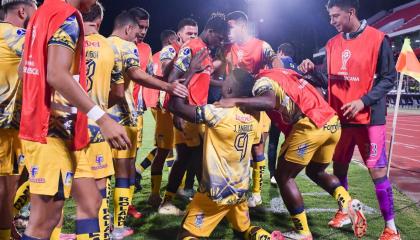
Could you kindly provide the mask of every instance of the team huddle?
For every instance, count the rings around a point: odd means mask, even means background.
[[[150,46],[144,42],[150,23],[150,14],[139,6],[122,12],[115,18],[112,34],[106,38],[98,32],[105,14],[102,5],[95,0],[45,0],[38,9],[36,0],[1,0],[4,17],[0,27],[0,239],[62,239],[63,209],[65,200],[72,196],[76,203],[76,235],[67,239],[123,239],[133,234],[135,230],[126,225],[126,217],[141,218],[141,214],[133,204],[133,195],[142,189],[142,173],[151,167],[151,193],[147,201],[159,214],[184,216],[177,239],[196,239],[208,237],[225,216],[238,239],[313,239],[308,223],[302,196],[295,181],[296,176],[305,169],[306,175],[337,201],[337,212],[327,224],[332,228],[340,228],[351,223],[356,238],[366,235],[367,223],[361,202],[351,197],[348,191],[347,172],[356,145],[374,183],[376,195],[385,224],[380,240],[401,239],[394,221],[392,186],[386,174],[385,135],[386,93],[392,89],[396,74],[392,52],[385,35],[357,18],[358,0],[329,0],[326,6],[333,25],[339,33],[327,42],[324,64],[316,66],[308,59],[298,65],[293,62],[289,44],[282,44],[276,53],[268,43],[252,36],[246,13],[239,11],[212,14],[201,31],[195,19],[185,18],[179,22],[177,30],[163,30],[161,34],[162,50],[153,55]],[[251,224],[249,209],[262,205],[263,176],[266,164],[265,147],[269,132],[274,145],[275,157],[280,131],[286,136],[277,157],[269,161],[270,178],[278,187],[294,226],[292,231],[267,230]],[[137,152],[142,147],[143,113],[151,110],[156,122],[155,147],[144,160],[136,162]],[[29,201],[31,206],[28,225],[21,237],[15,230],[13,219]],[[173,199],[182,195],[191,200],[185,212],[174,205]],[[171,166],[164,195],[160,194],[164,164]],[[333,174],[325,172],[333,161]],[[176,156],[175,161],[168,161],[172,154]],[[193,189],[195,179],[199,188]],[[112,201],[113,212],[108,211]]]

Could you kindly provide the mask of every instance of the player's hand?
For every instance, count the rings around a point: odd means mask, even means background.
[[[348,119],[353,119],[360,111],[364,109],[364,103],[359,99],[346,104],[343,106],[342,106],[341,110],[344,111],[343,116],[347,118]]]
[[[236,105],[236,101],[234,99],[230,98],[223,98],[221,99],[217,102],[216,102],[213,104],[217,107],[224,108],[228,108],[235,107]]]
[[[119,150],[123,150],[131,148],[131,143],[128,137],[125,129],[106,114],[100,118],[97,122],[100,128],[102,134],[105,140],[110,144],[111,148],[114,148]]]
[[[299,70],[305,74],[314,70],[315,69],[315,65],[311,60],[307,59],[303,60],[301,64],[298,66],[298,70]]]
[[[172,95],[178,96],[179,97],[184,98],[188,96],[188,91],[187,87],[180,83],[178,82],[180,81],[175,81],[173,82],[168,84],[166,89],[164,90],[167,92]]]
[[[192,59],[190,65],[190,70],[195,73],[201,72],[205,70],[207,68],[211,66],[209,65],[203,65],[204,60],[209,56],[209,52],[208,52],[207,48],[202,48]]]
[[[185,122],[182,118],[175,116],[173,118],[173,123],[176,129],[180,130],[178,131],[183,131],[184,129]]]

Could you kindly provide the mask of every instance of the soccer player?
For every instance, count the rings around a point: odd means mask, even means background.
[[[185,174],[186,168],[186,163],[191,162],[188,160],[190,157],[188,151],[182,132],[175,128],[171,129],[167,128],[167,129],[159,133],[163,135],[163,139],[173,139],[177,153],[177,159],[173,165],[168,180],[167,190],[164,195],[164,199],[172,199],[176,192],[181,193],[180,189],[178,189],[181,184],[182,179]],[[162,74],[164,79],[167,79],[169,74],[173,68],[176,57],[180,49],[180,45],[187,43],[189,40],[194,39],[198,36],[198,26],[196,21],[190,18],[183,18],[178,24],[177,36],[179,41],[166,46],[160,51],[160,60],[162,67]],[[167,201],[166,208],[160,208],[159,213],[169,213],[167,212],[179,213],[178,209],[173,204],[172,206],[171,201]],[[166,119],[172,122],[164,122],[168,126],[173,126],[172,117]],[[159,177],[157,177],[158,181]]]
[[[280,131],[276,128],[274,124],[271,123],[269,133],[269,141],[267,154],[268,156],[268,161],[270,176],[270,180],[271,184],[277,185],[274,175],[277,157],[277,151],[279,140],[280,135]],[[294,46],[290,43],[282,43],[278,48],[277,52],[277,56],[280,60],[284,68],[293,70],[299,73],[298,66],[294,61],[295,54],[295,50]]]
[[[172,204],[172,199],[176,192],[187,167],[191,164],[195,164],[196,175],[199,181],[201,177],[202,142],[202,138],[204,131],[204,125],[195,123],[188,122],[184,124],[180,118],[174,117],[174,124],[177,129],[182,131],[182,136],[176,136],[176,138],[182,137],[186,146],[184,153],[190,155],[183,159],[184,156],[180,155],[171,170],[168,182],[171,185],[168,185],[163,202],[159,208],[158,212],[162,214],[183,215],[182,211]],[[169,78],[169,82],[173,82],[187,72],[190,66],[191,60],[202,48],[206,49],[220,46],[227,35],[227,26],[224,15],[217,13],[212,15],[207,22],[203,31],[198,38],[192,39],[185,43],[179,51]],[[207,67],[204,71],[194,75],[188,86],[189,93],[188,100],[191,105],[201,106],[207,104],[207,98],[210,81],[210,76],[213,71],[212,60],[207,54],[204,63]],[[181,147],[177,146],[177,150]]]
[[[246,195],[249,185],[250,162],[248,160],[251,154],[251,145],[259,143],[260,137],[258,122],[254,117],[243,112],[238,107],[226,108],[216,108],[212,103],[201,106],[191,105],[184,99],[176,97],[171,97],[169,104],[170,111],[188,121],[195,123],[206,123],[204,141],[202,178],[199,187],[199,191],[195,194],[182,223],[182,229],[177,239],[195,239],[208,237],[224,217],[230,222],[237,236],[247,239],[271,239],[271,234],[259,227],[251,226]],[[251,96],[251,90],[255,80],[245,71],[237,68],[223,84],[223,97],[246,97]],[[204,60],[203,49],[193,59],[189,69],[185,76],[186,80],[184,84],[188,84],[196,69],[201,70],[204,66],[200,65],[200,59]],[[239,78],[242,83],[238,85]],[[246,86],[241,88],[237,86]]]
[[[156,122],[155,137],[156,145],[165,146],[170,152],[173,148],[173,131],[172,116],[169,121],[165,121],[163,122],[158,120],[158,114],[156,112],[154,115]],[[141,185],[142,173],[151,165],[155,158],[162,159],[162,157],[166,158],[168,154],[164,154],[167,149],[162,149],[158,157],[157,156],[157,151],[159,146],[157,146],[140,162],[136,162],[136,190],[141,190],[142,189]],[[162,109],[165,97],[165,93],[158,90],[145,88],[143,90],[143,98],[145,107],[149,107],[156,110]],[[177,36],[175,32],[171,30],[163,30],[160,36],[162,47],[165,47],[172,44],[177,44]],[[153,75],[163,80],[162,65],[160,61],[161,50],[152,56],[153,68]],[[159,118],[159,119],[163,120],[163,118]]]
[[[227,14],[227,21],[229,25],[229,39],[232,44],[226,54],[226,58],[228,67],[228,73],[235,68],[242,68],[255,75],[262,69],[267,68],[265,67],[271,68],[276,59],[274,50],[272,48],[268,43],[252,36],[249,32],[248,18],[246,14],[240,11],[237,11]],[[252,176],[253,182],[252,194],[248,201],[249,207],[255,207],[262,204],[261,192],[263,180],[262,178],[266,164],[264,152],[265,142],[268,135],[270,125],[270,121],[266,114],[262,112],[259,119],[262,134],[261,143],[253,147],[252,158],[252,164],[253,172]]]
[[[112,83],[122,79],[122,74],[119,59],[115,57],[113,50],[106,38],[99,34],[99,29],[103,19],[103,7],[98,1],[89,12],[82,14],[84,22],[85,30],[86,63],[87,67],[87,90],[89,95],[94,102],[103,109],[108,109],[109,95]],[[75,179],[82,178],[92,178],[96,180],[96,185],[102,197],[101,205],[99,210],[100,236],[101,239],[110,239],[110,217],[109,210],[110,184],[110,178],[114,173],[114,168],[112,160],[112,153],[111,149],[105,140],[97,124],[93,121],[89,119],[88,123],[90,143],[86,150],[86,157],[84,162],[79,161],[75,174]]]
[[[99,236],[98,209],[97,204],[101,200],[99,191],[89,191],[96,188],[96,182],[80,180],[78,184],[72,185],[76,161],[84,157],[86,147],[88,143],[88,131],[86,113],[88,117],[97,123],[104,137],[114,148],[123,149],[132,145],[123,128],[114,121],[98,106],[92,101],[86,93],[86,81],[83,21],[79,11],[86,12],[97,1],[91,0],[73,0],[65,1],[46,0],[34,15],[29,22],[25,43],[24,55],[22,64],[23,76],[23,97],[19,137],[21,138],[29,176],[31,197],[31,213],[28,226],[22,239],[45,239],[50,237],[53,229],[59,221],[65,199],[68,195],[72,186],[72,195],[76,201],[78,208],[85,209],[85,213],[77,216],[76,225],[76,231],[79,239],[87,239],[91,236]]]
[[[18,77],[18,67],[22,56],[25,30],[30,18],[36,9],[36,1],[28,0],[11,0],[7,1],[3,0],[1,6],[4,13],[4,18],[0,24],[0,217],[0,239],[9,239],[11,236],[11,229],[13,217],[13,203],[20,174],[24,166],[24,156],[22,155],[21,144],[18,136],[19,118],[16,114],[20,112],[21,96],[21,83]]]
[[[400,239],[394,220],[394,215],[392,186],[387,176],[386,139],[386,94],[393,88],[396,77],[395,64],[391,48],[383,33],[369,26],[365,20],[360,21],[357,16],[360,1],[354,0],[330,0],[326,6],[330,16],[330,22],[337,30],[339,34],[329,40],[326,46],[326,56],[323,67],[316,70],[313,74],[324,80],[324,87],[328,89],[328,97],[329,103],[337,112],[343,126],[342,135],[333,158],[333,165],[334,173],[339,179],[342,184],[347,190],[348,186],[347,177],[349,165],[352,158],[355,146],[357,145],[375,186],[375,190],[385,225],[384,230],[380,237],[381,240],[394,239]],[[331,227],[338,228],[349,223],[349,216],[339,210],[329,224]],[[307,60],[302,63],[301,68],[304,72],[314,69],[314,64]]]
[[[361,237],[365,234],[367,226],[365,217],[362,212],[362,205],[357,199],[352,200],[346,189],[340,185],[340,182],[336,176],[328,174],[325,170],[331,161],[341,133],[340,122],[336,113],[321,96],[315,88],[294,71],[278,68],[280,69],[264,70],[257,75],[255,84],[252,90],[254,97],[250,98],[244,98],[222,99],[218,105],[228,107],[235,106],[257,111],[266,111],[274,124],[285,134],[286,139],[280,151],[275,175],[281,195],[295,225],[295,231],[282,233],[288,239],[313,239],[308,224],[302,198],[294,179],[306,167],[306,174],[309,178],[335,198],[341,211],[348,214],[353,224],[354,233],[356,237]],[[246,89],[250,86],[237,85]]]
[[[188,95],[188,91],[182,84],[176,83],[168,83],[159,80],[140,70],[138,51],[135,43],[140,32],[139,21],[141,21],[135,8],[130,10],[123,12],[116,17],[112,34],[108,39],[111,44],[118,59],[120,59],[122,71],[124,78],[112,84],[111,89],[115,89],[115,94],[111,94],[111,98],[115,100],[115,104],[111,109],[111,114],[120,124],[124,126],[132,142],[137,142],[137,110],[134,99],[133,90],[135,82],[144,86],[161,90],[166,91],[173,95],[184,96]],[[127,150],[114,150],[113,153],[115,172],[116,177],[114,195],[114,230],[112,234],[113,238],[121,238],[132,234],[133,230],[125,227],[125,220],[127,215],[128,207],[131,203],[130,184],[130,179],[133,175],[132,168],[136,154],[137,148],[135,145]]]

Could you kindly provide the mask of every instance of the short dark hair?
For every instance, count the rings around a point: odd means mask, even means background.
[[[129,24],[137,24],[136,19],[136,18],[131,12],[124,10],[118,15],[117,16],[114,21],[114,28],[120,28]]]
[[[150,15],[145,9],[138,7],[134,7],[136,8],[132,8],[128,11],[130,12],[135,16],[137,20],[148,20],[150,19]]]
[[[102,4],[101,3],[97,1],[90,9],[90,11],[86,13],[82,13],[83,21],[90,22],[91,22],[99,18],[102,18],[104,13],[104,9]]]
[[[186,26],[198,26],[197,22],[194,19],[190,18],[183,18],[178,24],[177,31],[179,31]]]
[[[278,52],[282,51],[284,55],[294,58],[295,56],[295,47],[290,43],[285,43],[281,44],[278,48]]]
[[[1,9],[3,13],[3,19],[5,14],[6,15],[9,11],[16,9],[19,6],[23,4],[28,6],[32,4],[32,3],[36,5],[37,3],[36,1],[32,0],[23,0],[21,1],[18,0],[14,1],[2,1],[2,4]]]
[[[239,68],[234,68],[231,74],[233,75],[234,79],[234,85],[237,86],[234,90],[238,98],[239,97],[251,97],[252,95],[252,89],[255,83],[255,80],[253,76],[247,71],[243,69]]]
[[[4,19],[4,13],[3,9],[0,9],[0,21],[3,21]]]
[[[239,21],[247,22],[248,20],[248,16],[242,11],[236,11],[232,12],[226,15],[226,21],[232,20]]]
[[[224,35],[227,35],[228,29],[227,23],[225,19],[225,15],[222,13],[218,13],[213,13],[208,20],[204,28],[204,30],[208,30],[211,29],[215,31]]]
[[[162,31],[160,35],[160,39],[162,43],[166,41],[167,41],[170,36],[175,36],[175,37],[177,36],[175,32],[175,31],[167,29],[166,29]]]
[[[326,8],[329,9],[335,6],[344,9],[348,9],[353,8],[357,11],[358,11],[360,6],[359,1],[360,0],[329,0],[327,4],[326,3]]]

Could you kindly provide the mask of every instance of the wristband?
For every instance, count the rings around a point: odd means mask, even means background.
[[[95,106],[91,108],[87,114],[88,118],[96,122],[99,119],[104,115],[105,115],[105,111],[102,110],[99,106],[95,105]]]

